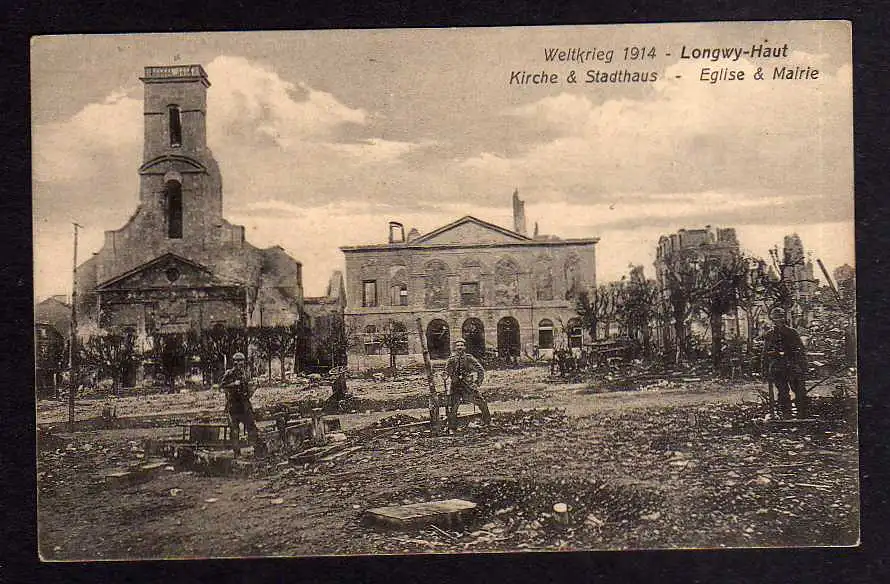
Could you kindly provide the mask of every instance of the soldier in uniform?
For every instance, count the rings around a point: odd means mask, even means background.
[[[265,456],[267,449],[265,443],[261,440],[255,420],[253,409],[250,400],[255,390],[251,386],[246,366],[246,359],[244,353],[236,352],[232,358],[234,366],[225,373],[219,385],[226,395],[226,413],[229,421],[230,431],[230,438],[234,455],[237,459],[240,455],[239,439],[240,435],[240,424],[243,423],[245,431],[250,441],[254,446],[254,452],[257,457]]]
[[[774,328],[765,334],[762,361],[762,375],[776,386],[779,413],[782,418],[789,418],[791,414],[791,401],[790,392],[793,392],[798,418],[805,418],[807,414],[807,399],[804,378],[807,368],[805,349],[797,331],[787,325],[785,309],[775,307],[770,313],[770,318],[774,324]]]
[[[482,414],[483,424],[490,425],[491,417],[486,400],[478,389],[484,379],[485,372],[483,367],[476,358],[466,352],[466,343],[462,338],[455,342],[455,354],[450,357],[446,363],[445,374],[450,381],[450,392],[452,401],[447,410],[448,425],[452,430],[456,429],[458,409],[461,401],[468,399],[478,406]]]

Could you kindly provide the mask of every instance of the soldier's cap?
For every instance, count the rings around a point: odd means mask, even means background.
[[[236,352],[232,357],[233,361],[246,360],[246,358],[244,354],[240,352]]]
[[[786,317],[786,312],[782,307],[777,307],[770,310],[769,317],[774,320],[779,317]]]
[[[456,346],[461,345],[466,346],[466,341],[462,339],[458,339],[454,344],[456,348]]]

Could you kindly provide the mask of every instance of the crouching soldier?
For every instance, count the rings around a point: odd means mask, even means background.
[[[491,417],[487,403],[484,397],[478,389],[484,379],[485,372],[483,367],[475,357],[467,353],[465,340],[460,339],[455,342],[455,354],[449,358],[446,364],[445,375],[450,381],[450,401],[446,409],[448,425],[451,430],[456,429],[458,409],[461,401],[468,400],[480,408],[484,425],[490,425]]]
[[[220,383],[221,388],[226,394],[226,413],[228,418],[230,430],[230,440],[235,458],[240,457],[240,424],[243,424],[248,438],[253,445],[255,456],[262,458],[268,453],[266,446],[259,436],[259,432],[256,424],[253,410],[250,400],[255,390],[251,387],[246,365],[246,359],[243,353],[237,352],[233,355],[233,368],[226,371]]]
[[[769,313],[775,327],[765,335],[762,361],[762,373],[767,380],[776,386],[779,415],[783,418],[789,418],[791,414],[791,400],[790,393],[793,392],[798,418],[805,418],[807,414],[807,398],[804,378],[807,368],[805,349],[797,331],[787,325],[786,314],[782,308],[775,308]]]

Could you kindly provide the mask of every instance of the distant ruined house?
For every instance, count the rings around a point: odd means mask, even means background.
[[[330,367],[346,365],[346,348],[345,325],[346,291],[342,272],[334,271],[330,279],[324,297],[304,297],[304,308],[311,334],[305,354],[303,365],[305,369],[324,371]]]

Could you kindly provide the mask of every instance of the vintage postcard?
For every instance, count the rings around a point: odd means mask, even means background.
[[[44,561],[697,548],[856,546],[859,542],[851,25],[841,20],[542,27],[42,36],[31,44],[38,522],[40,556]]]

